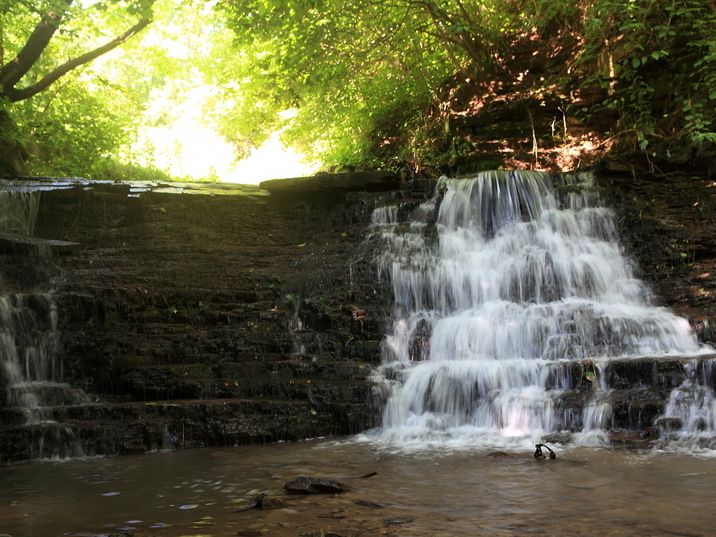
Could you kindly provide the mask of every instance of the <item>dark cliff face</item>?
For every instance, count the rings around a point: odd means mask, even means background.
[[[59,405],[51,410],[52,418],[70,427],[87,450],[103,453],[139,452],[158,447],[185,447],[294,439],[359,431],[374,425],[379,414],[373,402],[370,367],[380,361],[380,346],[391,304],[390,289],[377,282],[372,244],[366,241],[371,212],[384,196],[396,197],[396,193],[362,192],[359,185],[345,184],[339,189],[323,188],[281,189],[273,195],[204,195],[161,191],[131,192],[129,186],[100,184],[42,193],[35,236],[79,243],[55,248],[49,258],[7,247],[0,260],[6,291],[53,290],[63,346],[64,380],[88,393],[90,402],[80,405]],[[33,437],[18,427],[21,418],[2,408],[16,427],[0,433],[4,460],[27,457]],[[380,190],[381,184],[369,184],[372,190]]]
[[[356,432],[378,424],[380,411],[370,379],[371,368],[380,361],[380,341],[385,334],[392,301],[389,284],[377,281],[374,261],[378,244],[367,239],[372,209],[386,204],[398,205],[401,220],[432,192],[432,180],[398,185],[393,177],[378,182],[374,177],[332,188],[324,181],[292,189],[282,182],[270,197],[257,191],[219,195],[177,193],[176,189],[153,188],[137,193],[125,185],[94,184],[42,192],[34,236],[48,240],[37,242],[0,237],[0,281],[6,294],[52,293],[60,332],[64,379],[87,396],[49,402],[44,418],[58,423],[28,425],[21,411],[4,405],[8,394],[0,392],[0,462],[43,456],[104,453],[136,453],[158,448],[188,447],[283,440]],[[661,177],[613,168],[604,170],[597,181],[617,214],[625,248],[662,303],[691,318],[703,340],[712,341],[716,280],[716,190],[712,181],[689,176]],[[641,386],[644,394],[621,393],[616,428],[645,429],[660,413],[669,390],[658,383],[649,388],[641,377],[647,368],[651,379],[660,365],[639,361],[620,364],[625,386]],[[677,359],[666,365],[675,368],[669,387],[683,376],[684,365]],[[29,301],[27,306],[47,313],[47,300]]]

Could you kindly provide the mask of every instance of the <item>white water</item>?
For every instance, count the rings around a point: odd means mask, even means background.
[[[414,212],[411,223],[398,224],[396,207],[378,208],[373,216],[374,229],[386,244],[379,262],[380,276],[390,278],[395,299],[392,327],[383,344],[383,364],[381,371],[391,385],[379,441],[406,447],[436,443],[449,446],[478,445],[530,445],[547,433],[558,431],[583,431],[582,440],[599,438],[612,419],[607,387],[599,379],[599,364],[616,357],[671,356],[697,355],[710,351],[699,345],[686,320],[652,304],[649,291],[634,275],[630,264],[621,251],[611,210],[602,206],[589,174],[554,176],[533,172],[488,172],[469,179],[440,180],[437,195]],[[573,387],[570,366],[580,360],[595,373],[593,398],[580,412],[563,402],[564,395]],[[436,238],[427,222],[438,206]]]
[[[2,387],[6,394],[4,404],[9,407],[21,409],[25,416],[27,424],[33,425],[49,421],[48,407],[66,404],[76,404],[83,400],[80,392],[63,382],[64,372],[60,351],[57,311],[53,298],[50,294],[37,294],[27,295],[19,294],[0,295],[0,375],[3,379]]]
[[[701,362],[692,361],[686,365],[686,378],[680,386],[672,390],[663,415],[657,422],[662,430],[662,445],[671,448],[678,447],[710,449],[716,448],[716,398],[713,391],[709,386],[709,379],[713,377],[716,361],[712,359]]]
[[[85,402],[87,397],[80,391],[63,382],[64,377],[63,362],[61,357],[57,307],[51,292],[20,293],[10,291],[0,280],[0,394],[5,395],[0,405],[19,410],[24,417],[24,423],[33,438],[32,452],[33,458],[70,457],[83,455],[72,429],[52,420],[52,407]],[[5,190],[0,190],[0,234],[33,238],[38,215],[41,191],[19,184]],[[37,246],[34,253],[40,257],[49,251]]]

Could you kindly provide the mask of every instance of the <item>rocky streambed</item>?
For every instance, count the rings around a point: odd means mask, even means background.
[[[199,535],[206,536],[346,537],[383,535],[450,536],[580,535],[595,536],[615,535],[654,536],[681,535],[705,536],[713,534],[714,460],[685,455],[576,448],[557,450],[557,460],[534,460],[532,452],[492,453],[429,451],[414,455],[377,450],[369,444],[340,440],[288,443],[220,449],[185,450],[146,456],[103,458],[5,467],[0,475],[0,516],[2,531],[14,536],[54,537],[59,534],[126,537]],[[283,486],[301,475],[328,477],[344,483],[351,489],[343,493],[283,495]],[[255,500],[263,494],[266,500],[257,506]]]

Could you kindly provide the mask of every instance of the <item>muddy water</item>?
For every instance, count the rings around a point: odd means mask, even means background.
[[[129,532],[135,536],[298,536],[312,532],[350,536],[360,535],[433,536],[517,535],[571,536],[576,535],[714,535],[716,524],[716,459],[689,455],[578,448],[560,451],[557,461],[534,462],[531,452],[498,455],[479,452],[405,454],[381,452],[366,443],[311,441],[239,448],[191,450],[142,456],[19,465],[0,468],[0,532],[16,537],[95,536]],[[279,493],[284,482],[302,474],[342,479],[354,489],[339,496],[284,497],[276,509],[241,511],[247,500],[260,492]],[[359,477],[372,471],[378,474],[365,480]]]

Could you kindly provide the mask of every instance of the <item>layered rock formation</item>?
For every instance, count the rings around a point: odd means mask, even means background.
[[[375,424],[376,410],[371,404],[370,366],[379,361],[379,347],[391,294],[377,284],[366,229],[377,198],[397,186],[397,178],[383,173],[336,177],[337,189],[329,183],[300,181],[295,191],[280,183],[273,193],[256,188],[130,186],[106,184],[72,184],[42,192],[34,233],[44,247],[33,247],[27,237],[9,236],[0,245],[5,295],[51,294],[56,305],[62,344],[63,379],[88,394],[83,405],[68,401],[46,409],[39,423],[26,423],[21,409],[6,407],[0,433],[1,460],[83,453],[134,453],[162,447],[187,447],[297,439],[358,431]],[[48,433],[48,420],[57,422]]]
[[[53,386],[44,409],[32,417],[10,402],[8,374],[0,373],[0,461],[64,455],[136,453],[155,449],[287,440],[354,432],[378,424],[379,412],[369,374],[380,359],[380,348],[392,302],[390,287],[376,279],[375,245],[367,238],[373,208],[393,204],[404,217],[432,193],[433,180],[417,180],[401,184],[395,176],[370,174],[336,181],[334,189],[329,178],[301,182],[295,190],[285,183],[266,183],[267,189],[114,184],[67,182],[60,188],[42,188],[33,238],[13,234],[0,236],[0,292],[7,297],[45,296],[47,300],[22,300],[41,317],[56,311],[62,364],[61,379],[72,387]],[[664,303],[691,317],[704,340],[712,340],[716,220],[716,189],[707,179],[685,176],[660,177],[610,169],[598,179],[607,197],[617,209],[626,247]],[[662,363],[626,362],[607,373],[624,386],[615,410],[615,427],[640,431],[659,415],[670,390],[684,379],[684,363],[676,358]],[[580,379],[578,391],[590,389],[592,381]]]

